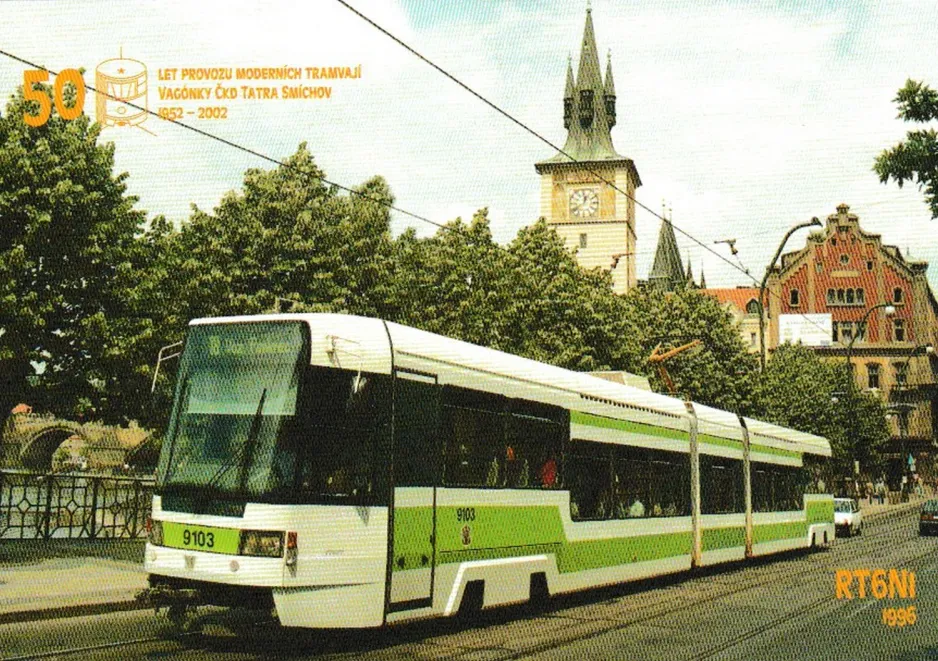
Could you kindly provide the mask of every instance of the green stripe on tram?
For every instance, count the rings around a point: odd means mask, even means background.
[[[689,436],[686,431],[637,422],[612,418],[579,411],[571,411],[571,423],[643,435],[682,441],[689,441]],[[723,446],[741,450],[742,443],[736,440],[719,437],[704,433],[698,433],[698,441],[705,444]],[[750,444],[751,451],[766,454],[794,458],[802,456],[798,452],[780,449],[758,444]]]
[[[437,565],[533,555],[555,554],[559,572],[566,573],[663,559],[691,554],[692,536],[690,531],[569,542],[565,536],[559,509],[555,506],[507,506],[476,506],[468,508],[444,506],[437,509]],[[395,514],[395,558],[404,557],[404,567],[394,564],[393,571],[419,568],[418,559],[423,554],[429,555],[429,538],[425,533],[413,534],[417,529],[427,531],[431,524],[431,509],[427,507],[397,508]],[[810,523],[833,521],[833,499],[807,502],[806,521],[754,525],[753,542],[760,543],[805,537]],[[744,547],[745,533],[743,525],[702,530],[702,549],[706,551]],[[470,521],[460,520],[457,513],[471,508],[475,518]]]
[[[703,552],[745,546],[745,526],[739,527],[734,527],[714,528],[710,529],[704,528],[702,531],[702,548]]]

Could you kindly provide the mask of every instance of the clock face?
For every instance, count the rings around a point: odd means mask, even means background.
[[[576,189],[570,195],[570,207],[571,213],[579,217],[591,217],[598,211],[599,203],[597,192],[595,189]]]

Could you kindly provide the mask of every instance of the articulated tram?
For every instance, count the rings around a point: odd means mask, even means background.
[[[145,558],[152,593],[172,601],[178,594],[206,603],[275,607],[281,625],[304,627],[372,627],[419,618],[448,615],[797,548],[828,544],[834,538],[833,497],[810,492],[810,465],[831,452],[825,439],[376,319],[334,314],[292,314],[194,320],[190,325],[177,377],[174,407],[160,459]]]

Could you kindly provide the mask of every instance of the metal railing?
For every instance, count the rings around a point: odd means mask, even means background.
[[[146,536],[145,523],[150,511],[154,482],[154,477],[124,477],[81,474],[57,474],[5,469],[0,471],[0,539],[36,539],[81,538],[90,539],[113,538],[136,538]]]

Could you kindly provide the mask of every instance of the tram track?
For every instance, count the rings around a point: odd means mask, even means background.
[[[696,661],[700,661],[712,658],[735,647],[739,646],[774,630],[784,625],[811,614],[825,606],[832,606],[831,610],[836,610],[845,607],[842,602],[832,601],[831,596],[825,596],[795,611],[759,626],[732,639],[720,644],[693,658]],[[906,560],[905,564],[909,567],[917,566],[921,561],[933,558],[935,554],[934,550],[928,550]],[[876,601],[870,601],[869,606],[875,605]]]
[[[198,632],[188,632],[170,636],[154,636],[129,640],[109,642],[63,649],[59,649],[11,657],[0,657],[0,661],[27,661],[37,659],[57,658],[61,657],[127,647],[158,642],[173,642],[188,637],[200,635]]]
[[[913,507],[896,512],[890,512],[876,519],[874,526],[882,529],[873,534],[866,534],[835,544],[830,549],[814,553],[805,559],[810,564],[798,572],[785,571],[783,566],[767,575],[706,597],[690,601],[680,594],[652,606],[656,610],[628,620],[607,619],[612,625],[575,638],[553,641],[518,651],[504,659],[519,659],[533,657],[562,648],[570,644],[639,625],[651,623],[665,617],[687,611],[752,590],[778,583],[781,575],[784,583],[797,583],[810,574],[829,574],[836,568],[843,566],[846,554],[867,558],[877,550],[876,541],[883,537],[896,537],[896,531],[889,525],[909,514]],[[831,593],[711,648],[688,659],[708,659],[776,629],[781,626],[812,614],[825,605],[833,604],[833,586]],[[885,550],[891,553],[918,542],[918,536],[895,540]],[[916,563],[936,553],[932,548],[903,561],[908,564]],[[776,556],[770,556],[757,568],[772,567],[787,560]],[[567,617],[561,614],[548,614],[547,617]],[[821,562],[812,562],[816,558]]]

